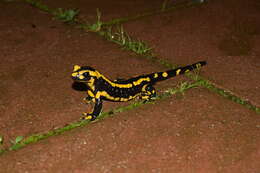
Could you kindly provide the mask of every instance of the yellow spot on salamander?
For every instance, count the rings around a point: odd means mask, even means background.
[[[127,84],[118,84],[111,81],[104,76],[100,74],[98,76],[102,78],[106,81],[111,85],[112,85],[112,87],[127,88],[131,88],[132,86],[132,84],[131,83]]]
[[[118,97],[117,97],[112,100],[118,101],[121,99]]]
[[[72,77],[76,77],[78,73],[76,72],[74,73],[72,73]]]
[[[87,92],[90,97],[95,97],[92,91],[90,90],[87,91]]]
[[[136,86],[139,85],[144,81],[150,82],[150,78],[148,77],[144,78],[141,78],[136,81],[135,81],[132,83]]]
[[[149,96],[143,96],[141,97],[144,101],[145,100],[149,99]]]
[[[167,72],[163,72],[162,75],[163,77],[167,77],[168,75],[168,73]]]
[[[123,101],[128,101],[130,99],[124,98],[120,98],[120,101],[125,102]]]
[[[158,73],[155,73],[154,76],[154,78],[157,78],[158,77]]]
[[[181,69],[179,69],[176,71],[176,75],[179,75],[181,71]]]
[[[190,71],[188,68],[185,72],[186,73]]]
[[[86,120],[89,120],[93,118],[91,117],[93,116],[89,115],[83,118]]]
[[[121,98],[116,98],[110,95],[105,91],[98,91],[95,97],[96,98],[98,99],[102,96],[110,100],[112,100],[119,101],[120,99]]]
[[[80,69],[81,67],[79,65],[75,65],[73,69],[74,72]]]
[[[145,85],[142,87],[142,91],[144,91],[145,93],[147,85]]]
[[[119,84],[111,83],[111,85],[116,87],[123,88],[131,88],[132,86],[132,84],[128,83],[130,84]]]

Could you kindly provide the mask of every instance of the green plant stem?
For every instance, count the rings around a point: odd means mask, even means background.
[[[104,26],[108,26],[112,25],[121,24],[127,22],[132,21],[146,17],[159,14],[176,10],[184,8],[194,7],[200,5],[204,5],[200,3],[199,3],[195,1],[186,0],[188,1],[183,1],[179,3],[177,3],[173,6],[166,8],[165,7],[163,11],[160,9],[158,9],[154,11],[150,11],[142,13],[143,14],[137,14],[139,15],[127,17],[114,19],[103,23]]]
[[[118,107],[109,111],[101,113],[101,114],[96,120],[92,122],[88,120],[82,121],[74,122],[63,127],[57,128],[44,133],[34,134],[25,138],[21,141],[18,143],[16,143],[7,149],[0,150],[0,154],[6,153],[7,151],[16,150],[20,149],[30,144],[35,143],[41,140],[43,140],[49,137],[58,135],[62,134],[67,131],[90,124],[110,116],[113,116],[114,114],[131,110],[145,104],[150,104],[157,100],[164,99],[169,97],[174,94],[179,93],[181,93],[189,89],[194,88],[200,86],[199,81],[190,84],[189,83],[185,83],[177,88],[170,88],[167,90],[161,95],[157,97],[151,102],[147,102],[137,101],[125,106]]]

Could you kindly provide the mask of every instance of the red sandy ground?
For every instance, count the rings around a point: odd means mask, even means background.
[[[7,173],[22,172],[157,172],[198,173],[260,173],[260,127],[259,115],[244,107],[202,88],[188,90],[183,96],[178,95],[127,112],[121,113],[81,128],[75,129],[64,134],[50,138],[28,146],[20,150],[6,153],[0,157],[0,172]],[[12,3],[0,2],[0,53],[0,116],[0,135],[4,136],[4,143],[2,147],[10,146],[9,141],[17,136],[25,136],[50,130],[78,120],[82,112],[91,108],[81,102],[86,93],[73,90],[70,74],[74,64],[83,64],[93,66],[110,78],[124,78],[150,72],[165,70],[162,66],[150,62],[135,54],[122,50],[117,46],[92,33],[87,33],[51,19],[51,16],[26,4],[14,2]],[[224,1],[212,1],[200,7],[186,9],[146,18],[133,22],[129,22],[124,26],[129,33],[137,38],[147,41],[154,49],[158,56],[176,64],[188,64],[199,60],[206,59],[209,65],[201,70],[201,75],[213,81],[219,86],[223,87],[252,102],[259,106],[259,88],[260,64],[259,29],[260,5],[258,1],[245,2],[236,0]],[[138,1],[105,3],[96,1],[45,1],[50,7],[79,7],[81,11],[81,17],[87,20],[94,20],[97,6],[103,14],[102,18],[107,19],[140,13],[148,9],[155,9],[161,2],[144,1]],[[226,43],[232,42],[228,39],[233,30],[234,21],[242,22],[243,27],[250,27],[245,39],[249,39],[251,49],[247,55],[235,54],[240,51]],[[156,86],[160,92],[179,83],[188,79],[184,77],[177,78],[163,82]],[[104,111],[128,103],[110,103],[106,102],[104,106]],[[240,34],[234,35],[234,39],[239,39]],[[223,44],[228,50],[220,49]],[[237,56],[229,56],[230,51]]]

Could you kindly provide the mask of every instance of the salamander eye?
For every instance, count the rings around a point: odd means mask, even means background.
[[[84,72],[86,73],[83,73],[84,78],[87,80],[89,80],[91,78],[89,74],[89,72]]]

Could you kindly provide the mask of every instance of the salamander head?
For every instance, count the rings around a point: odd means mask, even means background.
[[[82,67],[78,65],[75,65],[71,76],[73,80],[78,81],[76,82],[81,82],[92,83],[94,79],[99,78],[99,74],[100,75],[94,68],[87,66],[82,66]]]

